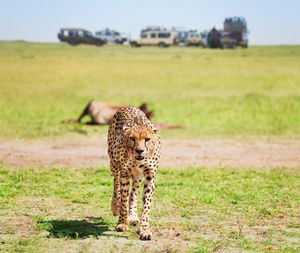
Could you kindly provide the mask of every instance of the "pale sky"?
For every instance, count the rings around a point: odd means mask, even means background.
[[[129,34],[133,37],[138,36],[141,29],[148,25],[163,25],[167,27],[178,26],[191,29],[208,30],[213,27],[222,28],[225,17],[242,16],[246,18],[249,31],[249,44],[300,44],[300,0],[187,0],[183,1],[171,0],[153,0],[149,1],[139,0],[113,0],[109,1],[93,0],[50,0],[0,0],[0,40],[23,40],[41,42],[58,42],[57,33],[61,27],[75,27],[84,28],[93,32],[109,27]]]

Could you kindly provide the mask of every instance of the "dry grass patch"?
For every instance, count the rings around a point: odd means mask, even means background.
[[[7,217],[3,216],[5,217],[1,217],[0,224],[0,237],[7,237],[8,235],[16,237],[24,238],[29,237],[34,235],[36,231],[36,223],[28,216],[19,216]]]

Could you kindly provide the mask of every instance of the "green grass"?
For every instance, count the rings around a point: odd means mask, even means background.
[[[160,170],[156,178],[156,187],[151,217],[151,226],[158,244],[167,252],[211,252],[218,249],[228,249],[240,251],[266,251],[273,249],[278,252],[298,252],[300,248],[299,234],[300,170],[277,169],[260,171],[252,169],[245,170],[196,168],[187,170]],[[108,168],[88,169],[11,169],[1,168],[0,173],[0,201],[1,205],[0,216],[0,252],[39,252],[72,249],[77,252],[96,251],[104,248],[109,252],[116,250],[132,252],[150,251],[149,244],[139,241],[136,232],[137,228],[133,227],[127,233],[118,233],[114,231],[117,220],[110,212],[110,200],[112,192],[112,178]],[[16,216],[32,225],[15,225]],[[171,231],[175,231],[175,238],[165,236]],[[141,204],[141,195],[139,195],[139,207]],[[27,235],[20,236],[20,230]]]
[[[226,137],[259,137],[300,138],[300,46],[257,46],[244,50],[216,50],[176,47],[164,49],[156,48],[132,48],[124,46],[107,46],[101,47],[85,46],[71,47],[67,45],[18,42],[0,42],[0,139],[33,139],[85,135],[106,135],[107,127],[93,127],[82,125],[63,125],[60,121],[77,117],[91,98],[107,102],[131,104],[136,106],[146,101],[155,112],[155,122],[184,125],[182,130],[161,131],[162,138]],[[87,169],[29,169],[0,167],[0,252],[149,252],[210,252],[219,250],[261,252],[273,250],[279,252],[300,252],[300,169],[257,169],[237,170],[229,168],[160,169],[156,178],[156,187],[151,216],[151,226],[154,233],[154,242],[141,242],[136,234],[137,228],[133,227],[127,233],[118,233],[114,230],[117,220],[110,212],[110,200],[112,193],[112,178],[108,168]]]
[[[102,47],[84,46],[73,47],[63,44],[50,44],[18,42],[0,42],[0,108],[0,138],[35,138],[60,136],[71,133],[84,135],[105,134],[108,127],[90,127],[82,125],[60,125],[61,120],[76,118],[90,99],[95,98],[102,101],[131,104],[137,106],[143,102],[148,102],[150,107],[155,110],[155,121],[162,123],[183,125],[185,129],[173,131],[162,131],[163,137],[191,138],[208,136],[219,137],[250,136],[274,136],[288,138],[300,137],[300,46],[253,46],[246,50],[211,50],[207,49],[174,47],[165,49],[155,48],[132,48],[124,46],[106,46]]]

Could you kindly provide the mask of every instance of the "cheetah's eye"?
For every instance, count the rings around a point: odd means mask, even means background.
[[[135,140],[135,138],[134,137],[130,137],[130,140],[134,142]]]
[[[150,138],[145,138],[145,142],[146,142],[150,141]]]

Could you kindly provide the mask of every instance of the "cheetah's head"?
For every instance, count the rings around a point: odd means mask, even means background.
[[[135,159],[139,161],[143,160],[150,154],[152,154],[155,148],[158,136],[158,130],[154,127],[151,129],[141,126],[137,125],[131,128],[125,127],[124,128],[124,138],[125,146],[130,156],[134,156]]]

